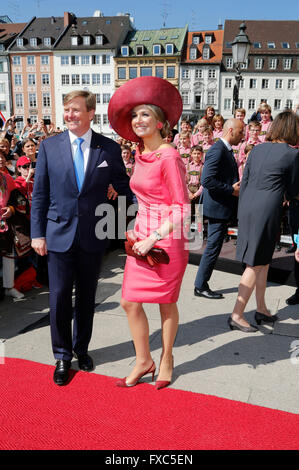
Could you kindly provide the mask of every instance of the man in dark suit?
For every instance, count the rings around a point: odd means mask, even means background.
[[[223,130],[223,137],[216,142],[207,152],[203,169],[201,183],[204,189],[201,202],[203,203],[203,216],[208,219],[208,225],[207,244],[201,259],[196,277],[194,295],[212,299],[218,299],[223,298],[222,294],[212,291],[209,287],[208,282],[211,276],[222,247],[224,238],[227,231],[227,224],[230,219],[236,216],[237,204],[240,184],[237,164],[233,155],[232,145],[236,145],[242,140],[244,133],[244,125],[239,119],[230,119],[225,122]]]
[[[90,130],[90,124],[94,117],[96,104],[95,95],[85,91],[74,91],[65,96],[64,103],[64,118],[68,131],[43,141],[40,147],[37,162],[31,212],[31,229],[32,247],[41,256],[48,255],[48,263],[50,298],[50,314],[52,349],[57,362],[53,381],[60,386],[67,382],[74,352],[78,359],[79,369],[91,372],[93,368],[93,360],[88,354],[88,345],[91,338],[95,303],[95,297],[101,262],[103,255],[108,243],[108,238],[97,237],[96,226],[100,219],[96,214],[96,210],[102,204],[108,204],[108,188],[110,183],[119,194],[130,196],[129,182],[122,159],[119,145],[111,140]],[[72,294],[73,284],[75,284],[75,303],[73,333],[71,325],[73,313],[72,304]],[[105,212],[98,209],[97,214]]]

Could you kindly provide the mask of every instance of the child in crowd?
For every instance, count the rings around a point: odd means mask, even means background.
[[[18,190],[27,198],[31,207],[33,187],[34,181],[34,176],[35,170],[31,166],[31,161],[29,157],[23,156],[18,159],[16,164],[17,170],[19,174],[15,180],[15,185]]]
[[[213,138],[215,142],[221,138],[223,133],[223,129],[224,119],[222,115],[218,114],[216,114],[213,118],[212,122],[213,128]]]
[[[246,110],[243,108],[237,108],[234,113],[234,118],[241,120],[244,125],[244,134],[245,140],[248,140],[249,135],[248,132],[248,127],[245,122]]]
[[[259,139],[259,135],[261,130],[261,125],[259,121],[251,121],[248,126],[249,134],[248,140],[242,143],[240,149],[238,159],[238,164],[243,162],[243,161],[245,157],[245,148],[247,144],[251,145],[257,145],[262,143],[263,142]]]
[[[191,137],[191,147],[198,145],[201,145],[202,141],[203,141],[202,134],[206,127],[208,127],[208,122],[206,119],[202,118],[197,122],[197,123],[194,128],[194,132]]]
[[[185,118],[184,117],[181,121],[180,128],[180,132],[183,133],[188,132],[191,136],[192,128],[191,123]],[[181,134],[177,133],[174,138],[173,143],[175,147],[177,147],[179,142],[180,136],[180,135]]]
[[[266,137],[267,132],[269,131],[272,123],[271,116],[271,106],[266,103],[262,103],[259,107],[258,112],[260,113],[261,119],[261,130],[260,135],[259,137],[262,142],[264,142]]]
[[[256,145],[252,144],[246,144],[244,148],[244,153],[243,151],[244,156],[241,162],[240,160],[238,166],[239,175],[239,179],[241,182],[246,162],[251,151],[254,147]]]
[[[131,177],[133,173],[134,169],[134,164],[135,164],[134,160],[132,156],[131,149],[128,145],[122,145],[121,147],[121,151],[122,157],[126,170],[128,176]]]
[[[191,219],[194,219],[195,209],[195,205],[198,201],[203,189],[201,185],[201,177],[203,166],[204,161],[204,157],[203,148],[200,146],[195,146],[191,148],[191,152],[190,161],[187,170],[187,186],[189,197],[191,204]]]
[[[189,161],[190,160],[191,146],[190,136],[189,132],[181,132],[179,135],[179,139],[177,147],[177,149],[180,154],[187,169]]]
[[[202,144],[201,144],[203,149],[204,155],[205,157],[205,155],[209,149],[214,143],[213,136],[213,130],[211,126],[209,126],[205,128],[205,129],[202,133]]]

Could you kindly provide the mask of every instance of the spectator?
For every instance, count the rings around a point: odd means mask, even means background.
[[[212,125],[213,129],[213,138],[215,142],[221,138],[223,134],[223,130],[224,120],[223,116],[219,114],[216,114],[213,118]]]

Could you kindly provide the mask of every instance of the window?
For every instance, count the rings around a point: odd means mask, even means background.
[[[70,76],[67,74],[63,74],[61,77],[61,84],[64,85],[69,85],[70,83]]]
[[[22,47],[24,45],[24,41],[23,38],[17,38],[17,45],[18,47]]]
[[[78,36],[71,36],[71,45],[74,46],[78,46]]]
[[[49,65],[49,56],[47,55],[42,55],[41,58],[41,65]]]
[[[196,60],[197,58],[197,48],[195,47],[190,47],[190,60]]]
[[[206,35],[205,38],[205,43],[207,44],[211,44],[212,42],[212,36],[210,35]]]
[[[37,123],[38,119],[38,116],[36,115],[31,115],[29,116],[31,124],[33,124]]]
[[[210,105],[214,105],[215,103],[215,93],[214,91],[212,92],[208,92],[207,100],[207,104]]]
[[[167,66],[167,78],[175,78],[175,67],[173,66]]]
[[[138,56],[142,56],[144,53],[144,47],[142,44],[140,47],[140,45],[136,47],[136,55]]]
[[[90,36],[88,35],[84,35],[83,38],[83,44],[86,45],[90,45]]]
[[[182,78],[184,79],[188,79],[190,78],[189,73],[189,69],[183,69],[182,72]]]
[[[268,89],[269,87],[269,79],[262,79],[262,89]]]
[[[6,111],[7,106],[5,101],[0,101],[0,111]]]
[[[152,67],[141,67],[140,70],[140,75],[143,76],[152,76]]]
[[[295,79],[288,79],[288,89],[295,89]]]
[[[195,44],[199,44],[200,42],[200,36],[198,36],[194,35],[192,39],[192,43]]]
[[[34,74],[28,74],[28,85],[30,85],[31,86],[36,84],[36,75]]]
[[[286,106],[284,106],[288,109],[292,109],[293,107],[293,100],[289,99],[286,100]]]
[[[267,44],[269,50],[270,49],[275,49],[275,47],[276,47],[274,42],[269,41]]]
[[[261,48],[261,43],[259,42],[254,42],[253,45],[254,48],[257,49]]]
[[[110,64],[110,60],[111,56],[108,54],[103,54],[102,57],[102,63],[103,65]]]
[[[101,123],[101,115],[99,114],[95,114],[94,117],[93,121],[95,125],[99,125],[100,127]]]
[[[50,83],[50,78],[49,74],[42,74],[42,84],[45,85],[49,85]]]
[[[137,78],[137,67],[129,67],[129,79]]]
[[[188,91],[183,91],[181,95],[182,97],[183,105],[189,105],[189,97],[190,95]]]
[[[292,59],[290,58],[286,58],[284,59],[283,60],[283,67],[286,71],[287,70],[291,69],[292,65]]]
[[[276,110],[280,110],[281,108],[281,99],[275,99],[274,102],[274,109]]]
[[[273,70],[277,68],[277,59],[275,58],[270,58],[269,61],[269,69]]]
[[[96,73],[98,74],[92,74],[92,85],[99,85],[100,83],[100,74]]]
[[[31,37],[29,42],[31,47],[36,47],[37,45],[37,38],[33,37],[32,39]]]
[[[72,74],[72,85],[80,85],[80,75],[78,74]]]
[[[80,63],[80,56],[74,55],[72,56],[71,57],[71,65],[79,65]]]
[[[90,85],[90,74],[82,74],[82,85]]]
[[[195,77],[196,79],[200,79],[203,78],[203,70],[201,69],[196,69],[195,72]]]
[[[161,45],[159,44],[154,44],[153,47],[153,55],[160,55],[161,53]]]
[[[15,98],[16,107],[23,107],[23,94],[21,93],[16,93]]]
[[[96,45],[103,45],[103,35],[99,34],[97,35],[96,36]]]
[[[251,110],[255,110],[256,106],[256,100],[254,99],[249,99],[248,104],[248,109]]]
[[[216,70],[214,69],[209,69],[208,74],[208,78],[216,78]]]
[[[194,97],[195,101],[195,109],[201,109],[201,103],[202,97],[200,93],[196,93]]]
[[[51,37],[45,37],[43,43],[44,41],[44,45],[47,46],[51,46]]]
[[[167,55],[171,55],[174,54],[174,45],[172,44],[166,44],[166,46],[165,51]]]
[[[81,65],[89,65],[89,61],[90,57],[89,55],[84,55],[82,56],[81,57]]]
[[[22,65],[21,64],[21,57],[19,56],[13,56],[12,59],[12,64],[16,66]]]
[[[226,48],[231,49],[232,47],[232,42],[226,42]]]
[[[164,78],[164,67],[162,66],[156,66],[155,69],[155,76],[160,78]]]
[[[228,111],[231,110],[232,102],[231,98],[225,98],[224,101],[224,110]]]
[[[35,57],[33,56],[27,56],[27,65],[35,65]]]
[[[96,103],[99,104],[101,103],[101,94],[100,93],[96,93],[95,95],[96,99]]]
[[[15,86],[22,86],[22,75],[20,74],[15,74],[14,77],[14,82]]]
[[[108,104],[110,100],[111,96],[110,93],[104,93],[103,96],[103,104]]]
[[[299,48],[299,42],[296,42],[295,45],[298,50]]]
[[[244,88],[245,80],[243,79],[242,78],[239,82],[239,88]],[[239,107],[241,107],[240,105]]]
[[[103,74],[102,79],[102,84],[105,85],[109,85],[111,80],[110,74]]]
[[[229,68],[233,68],[233,58],[231,57],[227,57],[226,60],[226,67]]]
[[[36,94],[34,93],[29,93],[29,107],[34,108],[37,106]]]
[[[92,61],[92,65],[100,65],[100,55],[92,55],[91,57]]]
[[[69,65],[69,56],[61,56],[61,66],[68,65]]]
[[[275,89],[282,89],[283,87],[283,80],[281,79],[276,79],[275,84]]]
[[[290,44],[287,42],[282,42],[281,44],[283,49],[289,49],[290,48]]]
[[[121,49],[121,55],[124,56],[129,56],[129,47],[127,46],[122,46]]]
[[[232,79],[230,78],[226,78],[225,81],[225,88],[232,88]]]
[[[103,114],[103,125],[105,125],[109,124],[108,115],[107,114]]]
[[[257,88],[257,79],[250,79],[249,84],[249,88]]]
[[[243,99],[239,99],[237,103],[237,107],[239,108],[243,108]]]
[[[255,68],[258,69],[262,69],[263,65],[263,59],[261,58],[255,58]]]
[[[118,79],[121,80],[125,80],[126,78],[126,67],[118,67]]]
[[[205,46],[203,47],[202,58],[204,60],[209,60],[210,58],[210,48],[209,46]]]
[[[51,106],[51,102],[50,93],[43,93],[42,96],[42,103],[44,107],[49,107]]]

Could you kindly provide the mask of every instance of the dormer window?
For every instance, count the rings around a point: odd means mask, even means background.
[[[153,55],[160,55],[161,53],[161,45],[159,44],[154,44],[153,47]]]
[[[144,47],[143,45],[140,45],[136,46],[136,54],[137,56],[141,56],[144,55]]]
[[[282,48],[285,49],[289,49],[290,48],[290,44],[287,42],[282,42]]]
[[[37,38],[35,37],[31,38],[30,39],[30,46],[32,47],[36,47],[37,45]]]
[[[17,45],[18,47],[22,47],[24,45],[24,41],[23,38],[17,38]]]
[[[200,42],[200,36],[198,35],[194,35],[192,38],[192,43],[195,44],[199,44]]]
[[[174,44],[166,44],[166,54],[170,55],[174,54]]]
[[[210,58],[210,49],[209,45],[205,45],[203,48],[202,57],[203,60],[209,60]]]
[[[71,45],[74,46],[78,46],[78,37],[77,35],[75,36],[71,36]]]
[[[97,34],[96,37],[96,45],[103,45],[104,41],[103,34]]]
[[[43,41],[44,45],[47,46],[51,46],[51,37],[45,37]]]
[[[211,44],[212,42],[212,35],[206,35],[205,38],[205,44]]]
[[[83,44],[86,45],[90,45],[90,39],[91,39],[89,34],[87,32],[83,37]]]
[[[121,49],[121,55],[126,57],[129,56],[129,47],[127,46],[122,46]]]
[[[191,46],[190,49],[190,60],[196,60],[197,58],[197,47]]]
[[[273,42],[269,42],[267,43],[268,49],[275,49],[275,43]]]

